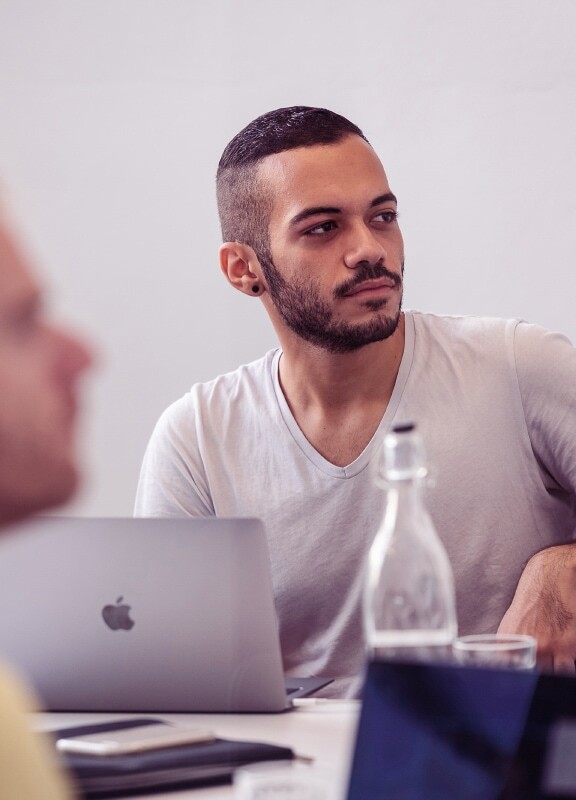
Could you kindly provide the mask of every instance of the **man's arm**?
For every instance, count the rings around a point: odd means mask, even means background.
[[[532,449],[542,468],[543,485],[548,493],[564,495],[567,515],[561,525],[566,543],[541,550],[529,560],[519,580],[514,597],[499,626],[499,631],[505,633],[528,633],[538,639],[538,663],[544,667],[574,672],[576,656],[576,543],[572,543],[574,518],[571,511],[576,493],[576,350],[565,337],[531,325],[520,324],[516,329],[514,344],[514,357],[523,410]]]
[[[520,579],[512,602],[498,628],[498,633],[520,633],[533,635],[538,641],[538,666],[555,670],[575,672],[576,650],[576,542],[548,548],[537,553],[529,560]]]

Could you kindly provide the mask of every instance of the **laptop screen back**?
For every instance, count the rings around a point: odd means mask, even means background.
[[[24,524],[18,533],[4,536],[0,545],[0,658],[13,663],[33,684],[48,709],[79,711],[280,711],[288,705],[284,680],[266,540],[262,523],[253,519],[82,519],[50,517]]]
[[[395,662],[371,662],[367,671],[356,743],[348,790],[348,800],[461,800],[540,800],[576,796],[576,681],[574,677],[505,670],[464,668],[450,665],[406,664]]]

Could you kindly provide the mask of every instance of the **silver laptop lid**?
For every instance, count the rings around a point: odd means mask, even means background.
[[[79,711],[279,711],[287,707],[266,540],[261,522],[253,519],[184,519],[76,518],[49,517],[34,520],[0,539],[0,658],[11,662],[28,677],[48,709]]]

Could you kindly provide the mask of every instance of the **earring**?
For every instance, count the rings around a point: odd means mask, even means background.
[[[260,292],[260,288],[258,284],[256,284],[252,286],[252,292],[255,294],[259,294]]]

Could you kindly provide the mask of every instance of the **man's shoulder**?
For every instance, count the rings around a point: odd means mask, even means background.
[[[23,683],[21,679],[13,672],[11,668],[2,662],[0,665],[0,707],[4,710],[9,706],[15,709],[29,711],[34,710],[37,705],[30,694],[28,689]]]
[[[240,404],[248,405],[248,401],[257,400],[262,404],[270,392],[274,392],[272,378],[274,362],[279,353],[279,349],[272,349],[260,358],[242,365],[228,372],[224,372],[212,379],[194,383],[187,392],[168,407],[161,417],[160,424],[178,424],[183,420],[190,421],[196,414],[206,412],[218,414],[220,409],[228,414],[231,407],[236,407]]]
[[[491,341],[496,344],[513,342],[515,351],[519,349],[531,349],[541,344],[553,346],[560,344],[572,348],[571,341],[565,334],[550,330],[537,323],[516,317],[509,318],[473,315],[451,315],[409,310],[405,315],[411,319],[416,337],[444,338],[452,344],[460,339],[473,345],[477,342],[487,345]]]
[[[518,318],[502,318],[489,316],[436,314],[428,312],[411,311],[406,313],[412,322],[416,350],[427,349],[426,344],[439,352],[445,350],[453,353],[475,351],[480,351],[487,357],[494,357],[499,351],[503,356],[509,349],[518,327],[526,324]]]
[[[406,312],[407,316],[413,319],[415,330],[443,333],[454,335],[463,334],[470,335],[475,333],[484,334],[488,332],[501,333],[514,328],[522,321],[517,318],[505,318],[475,315],[462,315],[440,314],[411,310]]]
[[[53,760],[48,741],[31,733],[27,715],[39,706],[30,690],[12,670],[4,664],[0,664],[0,762],[3,766],[2,777],[2,797],[20,798],[30,800],[72,800],[72,794],[65,778],[60,772]]]
[[[236,391],[241,387],[247,387],[262,388],[270,379],[274,362],[279,352],[277,348],[269,351],[260,358],[241,365],[232,370],[224,372],[209,380],[195,383],[191,387],[190,392],[209,396],[219,392],[227,393]]]

